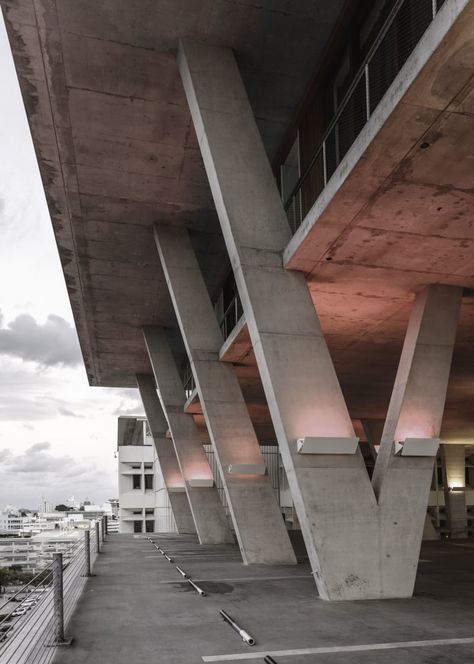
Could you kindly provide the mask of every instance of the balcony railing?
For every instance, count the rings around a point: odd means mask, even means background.
[[[309,163],[301,175],[284,205],[292,231],[296,232],[311,207],[352,145],[426,30],[432,22],[445,0],[396,0],[393,7],[341,102],[318,147]]]
[[[220,321],[220,328],[225,341],[228,338],[240,319],[243,315],[243,310],[239,295],[236,293],[224,313]]]
[[[185,392],[186,400],[190,398],[196,388],[194,378],[189,361],[187,359],[183,369],[183,384]]]

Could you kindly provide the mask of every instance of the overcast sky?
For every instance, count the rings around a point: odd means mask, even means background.
[[[57,504],[72,495],[79,499],[88,498],[100,502],[117,495],[116,462],[113,457],[116,446],[116,422],[118,414],[143,413],[137,391],[89,387],[83,364],[29,131],[2,17],[0,13],[0,181],[0,509],[8,504],[36,508],[43,497]]]

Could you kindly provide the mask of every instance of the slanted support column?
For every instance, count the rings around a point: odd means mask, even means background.
[[[443,467],[443,471],[445,506],[450,537],[455,539],[468,537],[467,526],[467,518],[465,488],[465,449],[464,445],[456,444],[443,444],[441,456]]]
[[[218,215],[237,284],[280,450],[317,585],[321,597],[340,599],[359,596],[364,582],[351,583],[353,578],[373,577],[373,544],[377,527],[375,522],[369,525],[370,534],[361,535],[360,515],[374,513],[376,502],[361,453],[329,455],[298,454],[297,439],[311,437],[354,439],[355,434],[303,274],[287,272],[282,266],[282,253],[290,238],[290,230],[274,179],[233,54],[230,50],[192,42],[181,43],[178,59],[182,79]],[[356,575],[353,561],[346,551],[358,549],[359,567]],[[368,597],[373,590],[368,582],[364,590]],[[353,505],[358,505],[356,518]]]
[[[223,340],[211,301],[187,232],[181,229],[170,229],[156,226],[155,237],[165,275],[190,362],[204,416],[221,474],[236,534],[244,563],[295,564],[296,558],[268,475],[265,471],[265,462],[233,366],[219,362],[219,352]]]
[[[159,465],[177,528],[180,534],[196,532],[186,493],[184,481],[177,460],[173,442],[166,437],[168,426],[155,387],[153,375],[136,375],[137,385],[154,442]]]
[[[411,314],[399,365],[383,431],[372,481],[376,494],[380,495],[382,485],[396,450],[396,443],[402,443],[407,438],[438,438],[440,433],[462,295],[462,288],[442,285],[433,285],[424,289],[417,297]]]
[[[192,415],[184,413],[185,395],[181,379],[164,331],[155,327],[144,328],[144,337],[155,379],[162,408],[167,420],[174,444],[177,458],[180,468],[199,540],[201,544],[221,543],[234,543],[233,538],[224,509],[213,481],[213,475],[204,451],[199,431]]]

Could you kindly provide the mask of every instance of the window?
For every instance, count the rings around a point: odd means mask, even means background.
[[[140,515],[142,514],[142,510],[133,510],[132,513],[134,515]]]
[[[144,468],[147,470],[152,470],[153,468],[153,463],[149,462],[145,462],[147,463],[144,463]]]
[[[139,475],[134,475],[132,476],[133,482],[133,489],[141,489],[141,476]]]
[[[154,520],[149,520],[147,521],[146,522],[146,532],[151,533],[149,532],[154,532],[154,524],[155,524]]]
[[[139,469],[139,470],[141,469],[141,465],[139,464],[132,464],[131,467],[133,469]]]
[[[154,513],[154,509],[152,508],[146,508],[145,510],[145,514],[148,515],[153,515]]]
[[[137,520],[133,522],[134,529],[134,533],[142,533],[142,522],[141,520]]]
[[[145,475],[145,489],[149,490],[153,489],[153,475]]]

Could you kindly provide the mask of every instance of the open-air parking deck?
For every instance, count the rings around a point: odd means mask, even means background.
[[[139,664],[153,662],[164,664],[196,664],[200,662],[246,661],[260,663],[268,653],[279,664],[397,664],[471,661],[474,651],[472,623],[473,598],[469,589],[474,575],[472,563],[474,544],[468,541],[460,543],[430,543],[423,546],[414,598],[403,600],[336,602],[315,601],[316,589],[301,545],[296,542],[299,562],[297,566],[242,566],[237,546],[199,546],[193,536],[155,535],[150,536],[174,561],[170,564],[144,535],[109,535],[102,554],[95,564],[96,577],[89,580],[68,631],[75,641],[70,648],[60,650],[56,656],[56,664]],[[222,608],[256,639],[255,647],[247,646],[218,613]],[[202,598],[174,568],[179,565],[208,595]]]

